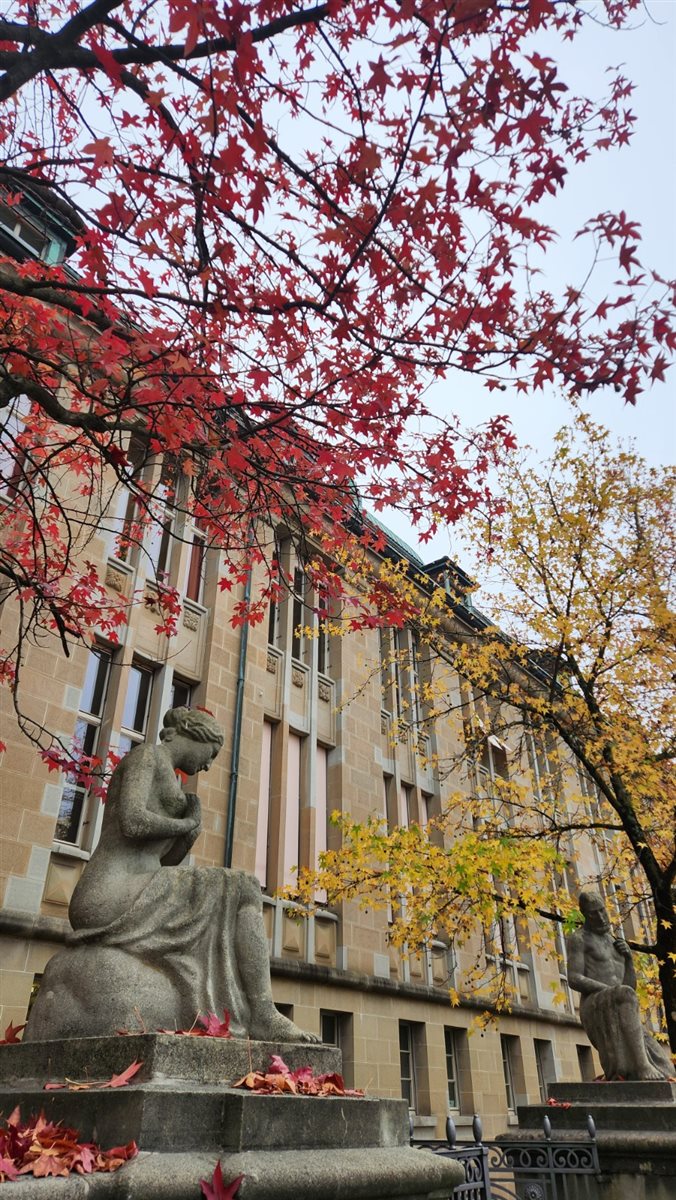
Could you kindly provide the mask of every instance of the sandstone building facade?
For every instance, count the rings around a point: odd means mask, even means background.
[[[225,731],[225,748],[199,787],[205,826],[192,856],[197,865],[234,865],[256,874],[263,888],[276,1003],[298,1023],[342,1047],[347,1082],[378,1095],[408,1098],[418,1136],[440,1133],[449,1111],[461,1127],[480,1111],[490,1136],[514,1119],[517,1104],[539,1099],[551,1079],[592,1078],[597,1070],[559,960],[532,954],[526,930],[515,931],[508,964],[517,997],[512,1012],[481,1031],[471,1025],[486,1003],[467,997],[458,1008],[449,1004],[449,988],[460,979],[463,961],[444,943],[408,958],[388,945],[388,913],[363,913],[350,904],[303,919],[275,893],[292,879],[295,864],[312,865],[336,833],[327,818],[336,809],[361,820],[374,812],[393,824],[424,823],[442,810],[452,792],[482,785],[480,779],[521,770],[518,751],[489,738],[475,766],[459,778],[442,778],[431,764],[454,757],[461,730],[441,721],[421,735],[415,720],[419,696],[417,675],[426,669],[413,630],[365,630],[337,638],[321,628],[321,597],[314,594],[290,539],[279,539],[280,564],[292,588],[259,626],[234,628],[231,619],[239,595],[218,588],[223,566],[218,551],[206,548],[201,528],[167,513],[145,532],[142,546],[121,553],[118,538],[129,497],[116,496],[88,553],[95,555],[112,598],[129,600],[129,620],[115,646],[104,639],[65,658],[57,638],[29,647],[21,682],[22,704],[34,722],[81,746],[85,754],[123,753],[140,740],[156,741],[163,713],[175,704],[201,705],[212,712]],[[0,1028],[22,1022],[47,961],[66,936],[68,901],[98,836],[103,811],[99,798],[48,769],[18,729],[9,692],[3,688],[0,866]],[[182,597],[178,633],[173,639],[157,632],[156,578],[167,577]],[[581,843],[575,854],[578,875],[585,883],[599,875],[593,847]],[[0,611],[0,642],[10,645],[16,613],[9,602]],[[404,549],[418,571],[425,569],[412,551]],[[4,418],[21,422],[20,406]],[[147,466],[161,478],[162,462]],[[11,504],[11,486],[0,501]],[[392,555],[403,549],[390,539]]]

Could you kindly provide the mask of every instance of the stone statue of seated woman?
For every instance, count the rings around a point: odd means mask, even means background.
[[[179,770],[189,776],[208,769],[223,744],[223,733],[214,719],[202,711],[176,708],[165,714],[160,746],[140,745],[132,749],[115,768],[109,786],[100,840],[74,891],[69,910],[72,931],[64,948],[49,961],[23,1037],[26,1041],[115,1034],[116,1030],[190,1029],[198,1014],[230,1012],[232,1035],[270,1041],[319,1041],[279,1013],[273,1002],[260,887],[256,878],[242,871],[182,865],[202,828],[198,796],[184,792],[175,773]]]

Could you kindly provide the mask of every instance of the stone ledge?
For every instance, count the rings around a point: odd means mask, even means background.
[[[453,1160],[425,1152],[403,1148],[394,1150],[362,1150],[251,1152],[221,1157],[224,1180],[228,1182],[242,1173],[245,1177],[238,1194],[238,1200],[317,1200],[321,1196],[322,1200],[447,1200],[452,1190],[464,1177],[463,1167]],[[104,1200],[194,1200],[200,1194],[199,1181],[212,1175],[216,1160],[215,1154],[143,1154],[111,1175],[72,1176],[67,1179],[35,1180],[28,1177],[17,1183],[2,1184],[2,1200]]]
[[[654,1081],[566,1082],[550,1084],[548,1089],[549,1097],[560,1101],[578,1104],[633,1104],[672,1103],[676,1101],[676,1085],[667,1080]]]
[[[272,1054],[281,1055],[291,1070],[310,1065],[314,1073],[341,1072],[341,1056],[338,1048],[308,1043],[269,1043],[242,1039],[194,1038],[169,1034],[147,1033],[127,1036],[25,1042],[0,1047],[0,1080],[14,1083],[39,1083],[67,1078],[80,1080],[93,1079],[103,1080],[122,1071],[133,1061],[142,1061],[144,1065],[135,1081],[188,1080],[203,1083],[231,1082],[252,1070],[267,1070]]]
[[[605,1104],[600,1100],[576,1104],[566,1107],[551,1107],[545,1104],[521,1106],[517,1108],[520,1130],[537,1128],[541,1131],[544,1117],[549,1116],[554,1134],[566,1131],[585,1129],[586,1115],[591,1115],[596,1125],[598,1133],[613,1131],[625,1131],[628,1137],[634,1132],[663,1132],[676,1134],[676,1103],[631,1104],[627,1103]]]
[[[48,1120],[63,1123],[78,1130],[83,1140],[107,1146],[135,1141],[142,1150],[162,1153],[219,1150],[229,1152],[261,1151],[282,1152],[290,1146],[300,1151],[379,1148],[398,1149],[408,1144],[408,1111],[405,1101],[347,1097],[316,1097],[288,1095],[264,1095],[212,1085],[174,1083],[132,1085],[117,1089],[78,1091],[17,1088],[0,1090],[0,1110],[9,1111],[18,1105],[25,1118],[43,1112]]]

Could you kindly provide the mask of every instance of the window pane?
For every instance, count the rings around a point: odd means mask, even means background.
[[[133,744],[131,738],[123,734],[119,739],[118,753],[121,758],[130,751]]]
[[[201,536],[195,535],[192,542],[186,588],[186,597],[196,603],[201,602],[201,593],[204,553],[204,541]]]
[[[140,734],[145,733],[150,692],[152,680],[152,672],[132,665],[129,674],[129,680],[122,721],[123,726]]]
[[[510,1111],[515,1111],[512,1061],[511,1046],[511,1039],[505,1035],[501,1035],[501,1039],[502,1062],[507,1106]]]
[[[62,793],[59,812],[54,835],[56,840],[73,844],[77,842],[85,792],[82,787],[67,784]]]
[[[173,682],[172,691],[171,708],[181,707],[190,707],[192,690],[191,685],[179,679],[174,678]]]
[[[407,1101],[409,1108],[415,1108],[414,1060],[413,1055],[412,1033],[410,1025],[400,1022],[399,1030],[401,1088],[402,1097]]]
[[[455,1035],[453,1030],[445,1027],[444,1032],[445,1040],[446,1068],[448,1087],[448,1097],[449,1107],[454,1108],[459,1108],[458,1093],[457,1068],[457,1062],[455,1040]]]
[[[294,591],[292,611],[292,621],[293,625],[292,638],[292,657],[300,661],[302,657],[303,647],[303,636],[302,629],[304,618],[304,607],[303,602],[305,579],[302,571],[297,567],[294,573]]]
[[[337,1014],[330,1012],[321,1012],[321,1039],[324,1044],[339,1046],[339,1023]]]

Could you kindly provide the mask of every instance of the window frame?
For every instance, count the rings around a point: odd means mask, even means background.
[[[100,749],[101,729],[105,720],[113,661],[113,653],[109,648],[96,644],[89,648],[89,657],[80,695],[80,706],[77,713],[75,730],[82,724],[93,731],[91,744],[88,748],[86,758],[96,757]],[[93,802],[92,790],[82,784],[66,782],[63,788],[52,840],[60,846],[72,846],[82,848],[86,826],[91,825],[91,806]],[[79,804],[76,810],[76,799],[72,803],[69,827],[72,820],[72,811],[77,810],[77,823],[74,837],[59,836],[59,822],[64,819],[61,811],[67,789],[71,791],[74,797],[79,797]],[[98,710],[84,708],[82,702],[86,697],[90,668],[95,657],[99,663],[89,684],[92,705],[99,694]]]
[[[401,1094],[403,1099],[408,1101],[409,1111],[418,1112],[418,1092],[416,1072],[415,1035],[413,1022],[399,1021],[398,1025],[399,1043],[399,1057]],[[405,1074],[405,1067],[409,1069]]]

